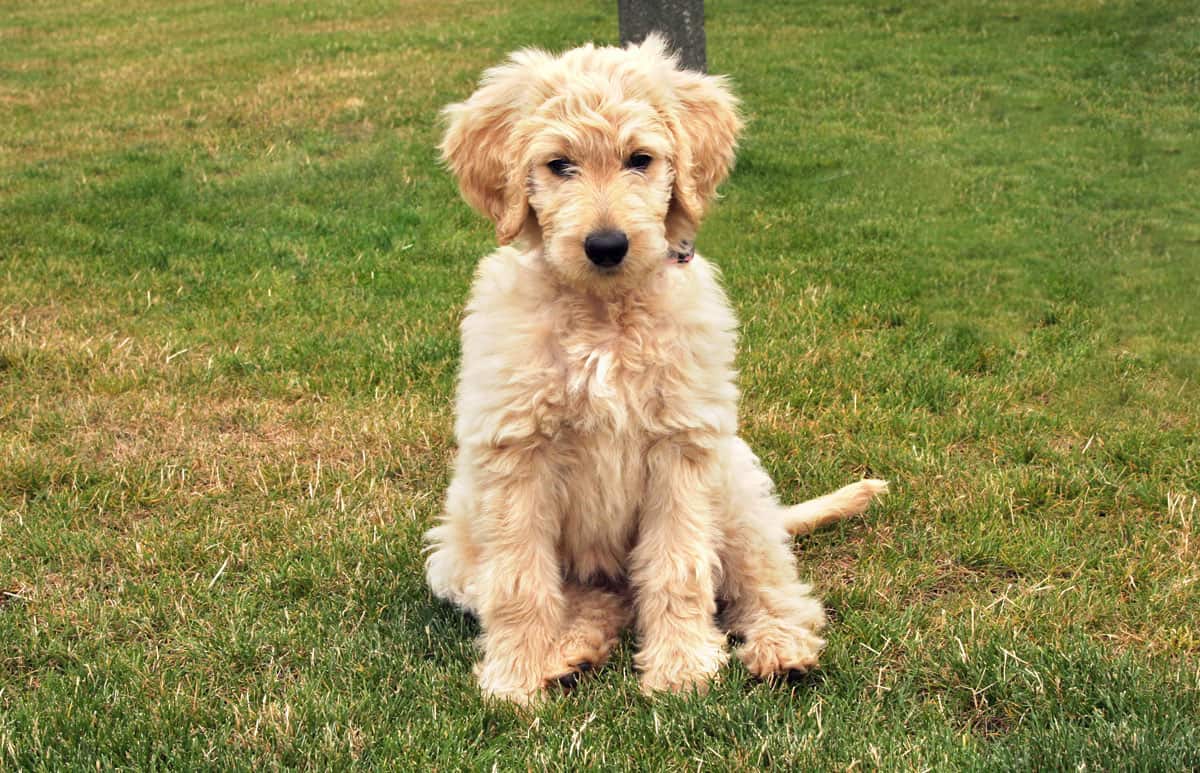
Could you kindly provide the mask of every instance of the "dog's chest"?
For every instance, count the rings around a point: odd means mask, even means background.
[[[560,534],[561,550],[569,573],[584,580],[601,576],[613,578],[621,575],[637,529],[637,516],[645,494],[645,464],[646,442],[638,433],[599,429],[591,431],[569,430],[560,438],[567,500],[564,504]]]
[[[563,405],[560,429],[555,441],[564,462],[570,500],[565,509],[561,545],[570,572],[579,577],[620,576],[636,531],[636,519],[644,494],[644,458],[649,445],[672,430],[663,423],[663,398],[680,381],[659,331],[642,327],[619,327],[615,325],[560,338]]]
[[[560,340],[562,392],[563,397],[562,428],[574,434],[629,434],[641,437],[661,433],[661,406],[666,393],[683,387],[680,376],[668,355],[669,348],[660,332],[643,326],[627,327],[609,325],[584,333],[566,336]]]

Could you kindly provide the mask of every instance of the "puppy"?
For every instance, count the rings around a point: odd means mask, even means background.
[[[781,507],[756,456],[737,434],[736,321],[714,266],[691,249],[702,216],[731,168],[742,121],[724,79],[681,69],[659,37],[625,48],[584,46],[558,56],[527,49],[487,72],[469,100],[447,107],[448,128],[440,148],[467,201],[494,222],[501,247],[480,263],[462,325],[462,364],[457,394],[457,461],[441,523],[428,532],[427,580],[435,595],[479,616],[483,656],[475,671],[483,694],[522,703],[535,699],[555,680],[573,684],[576,673],[604,663],[622,627],[635,617],[639,648],[634,660],[645,692],[703,689],[727,660],[725,630],[744,640],[736,653],[753,675],[767,679],[813,668],[823,645],[824,608],[797,576],[789,535],[862,511],[887,484],[868,479],[797,507]]]

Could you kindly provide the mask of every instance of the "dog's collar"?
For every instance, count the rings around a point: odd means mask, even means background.
[[[668,259],[672,262],[678,264],[687,264],[692,260],[695,254],[695,248],[693,242],[689,240],[681,241],[679,249],[669,248],[668,253]]]

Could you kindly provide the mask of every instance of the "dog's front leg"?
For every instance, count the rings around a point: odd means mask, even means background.
[[[480,511],[484,537],[479,613],[482,627],[483,658],[475,670],[483,694],[524,704],[540,696],[549,663],[555,654],[566,607],[562,585],[560,565],[556,551],[560,525],[560,506],[554,495],[556,477],[542,449],[493,448],[481,454]]]
[[[724,638],[714,623],[715,605],[714,574],[718,565],[718,529],[714,496],[719,473],[717,452],[711,444],[673,437],[653,445],[647,456],[647,488],[643,499],[637,544],[632,554],[631,573],[636,594],[639,649],[634,661],[642,673],[643,691],[704,689],[726,660]]]

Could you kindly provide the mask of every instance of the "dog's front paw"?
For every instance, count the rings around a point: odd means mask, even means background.
[[[659,692],[695,692],[703,695],[729,657],[722,642],[715,641],[693,648],[667,647],[651,654],[640,653],[641,683],[642,692],[648,695]]]
[[[485,658],[475,666],[475,673],[480,689],[485,699],[504,701],[522,706],[526,706],[537,702],[544,696],[543,683],[539,678],[524,678],[511,665]]]
[[[789,625],[758,631],[737,649],[737,655],[751,674],[757,678],[770,681],[782,678],[793,678],[807,673],[817,666],[820,652],[826,643],[815,632],[803,626]]]

